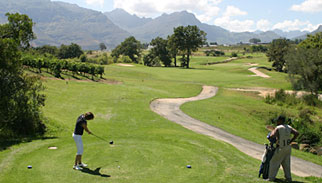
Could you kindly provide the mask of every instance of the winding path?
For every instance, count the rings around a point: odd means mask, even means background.
[[[258,70],[257,69],[259,68],[255,67],[254,67],[247,69],[255,74],[256,75],[251,75],[253,76],[257,76],[265,78],[269,78],[271,77]]]
[[[207,135],[215,139],[223,141],[232,145],[236,147],[236,148],[250,156],[261,160],[264,149],[264,145],[260,145],[256,143],[252,142],[226,132],[220,129],[195,119],[187,115],[180,110],[180,106],[185,103],[188,102],[206,99],[215,96],[218,90],[218,87],[208,86],[203,86],[203,90],[198,96],[194,97],[187,98],[167,99],[157,99],[151,102],[150,107],[153,111],[169,120],[181,125],[186,128],[200,134]],[[291,160],[292,162],[292,173],[293,173],[299,176],[311,176],[322,177],[322,166],[320,166],[315,164],[292,156]]]

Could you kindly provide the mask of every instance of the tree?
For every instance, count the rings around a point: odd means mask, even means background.
[[[308,36],[308,38],[300,43],[296,48],[291,48],[286,56],[286,63],[288,72],[294,89],[303,89],[309,91],[317,97],[320,90],[322,90],[322,33],[319,33],[314,36]]]
[[[174,34],[170,36],[168,36],[168,41],[167,48],[169,51],[170,56],[174,59],[174,64],[176,68],[177,66],[177,58],[176,58],[178,54],[178,46],[176,44],[176,40]]]
[[[83,53],[83,52],[81,48],[78,44],[72,43],[70,44],[72,45],[64,45],[63,43],[59,49],[58,57],[61,59],[73,58],[77,57],[78,59]]]
[[[272,67],[274,67],[278,72],[282,72],[285,71],[285,60],[284,56],[286,55],[290,45],[289,40],[285,39],[274,39],[268,48],[268,50],[266,54],[269,60],[269,62],[273,62]]]
[[[261,42],[261,40],[257,38],[253,38],[248,41],[251,43],[256,44]]]
[[[58,48],[56,46],[44,45],[43,46],[35,48],[40,54],[44,54],[47,53],[52,55],[57,56],[58,52]]]
[[[7,13],[8,23],[0,25],[0,106],[0,114],[1,118],[0,123],[1,138],[6,137],[11,137],[15,136],[17,137],[33,135],[37,133],[43,134],[45,130],[45,126],[42,124],[41,117],[40,107],[44,105],[45,97],[44,95],[39,93],[44,89],[38,77],[24,74],[22,65],[21,50],[29,47],[29,41],[35,38],[32,28],[34,24],[30,18],[26,15],[14,14]]]
[[[140,41],[137,40],[132,36],[126,39],[119,45],[114,49],[113,48],[111,56],[114,57],[118,58],[121,55],[131,57],[129,58],[133,61],[132,62],[138,63],[138,59],[137,58],[141,56],[141,51],[142,46],[140,42]]]
[[[252,45],[250,49],[251,49],[252,52],[266,52],[267,51],[267,47],[260,45],[256,46],[258,45]]]
[[[34,24],[30,18],[26,15],[17,13],[13,14],[9,13],[5,13],[8,18],[8,23],[3,25],[2,26],[0,33],[1,33],[1,38],[3,39],[8,38],[12,39],[17,42],[19,47],[23,48],[27,48],[30,46],[29,42],[34,39],[36,38],[35,34],[33,33],[32,28]]]
[[[79,58],[81,62],[86,62],[87,61],[87,57],[86,54],[82,54]]]
[[[206,34],[205,32],[200,30],[197,26],[193,26],[189,25],[185,27],[184,26],[180,26],[176,28],[174,28],[174,32],[175,42],[178,47],[178,49],[184,53],[183,57],[187,56],[186,63],[183,64],[188,68],[189,68],[190,56],[192,52],[196,51],[205,44],[206,40]]]
[[[100,66],[99,65],[96,69],[96,73],[100,75],[100,78],[102,78],[102,76],[104,73],[104,67]]]
[[[104,43],[100,43],[99,46],[101,51],[105,50],[106,49],[107,49],[106,45]]]
[[[153,39],[150,44],[150,45],[154,47],[150,50],[151,54],[155,57],[159,57],[159,58],[164,65],[164,66],[169,67],[171,64],[171,59],[169,51],[167,47],[167,45],[168,41],[162,38],[158,37],[154,39]]]
[[[309,35],[308,34],[307,39],[303,40],[305,41],[300,42],[298,46],[304,48],[310,49],[311,48],[322,49],[322,32],[318,32],[320,33],[316,33],[313,37],[313,35]]]

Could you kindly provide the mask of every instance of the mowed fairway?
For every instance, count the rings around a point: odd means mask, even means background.
[[[115,65],[107,66],[105,78],[121,81],[123,84],[112,84],[92,82],[67,81],[47,79],[45,83],[47,99],[43,114],[48,118],[49,136],[56,137],[52,139],[39,140],[12,146],[8,149],[0,152],[0,182],[10,183],[15,182],[125,182],[131,183],[136,182],[259,182],[263,181],[257,177],[260,162],[240,152],[230,145],[190,131],[153,113],[150,109],[149,104],[154,98],[171,98],[196,96],[201,90],[203,84],[217,86],[221,88],[242,87],[264,87],[289,89],[290,85],[286,81],[286,75],[273,72],[266,73],[273,78],[265,79],[251,76],[246,63],[255,62],[263,65],[267,64],[265,58],[258,54],[258,58],[237,60],[230,63],[208,66],[201,66],[197,56],[192,59],[192,69],[170,68],[151,68],[138,65],[131,67],[124,67]],[[89,121],[88,126],[91,131],[109,141],[114,140],[114,146],[87,134],[83,135],[83,140],[85,149],[83,161],[89,165],[89,169],[83,172],[72,170],[76,148],[75,144],[71,136],[77,118],[82,112],[92,111],[96,116],[93,121]],[[231,121],[228,112],[219,110],[225,108],[225,99],[221,98],[221,106],[215,106],[216,98],[204,100],[211,103],[194,102],[197,106],[194,111],[191,105],[184,106],[184,111],[194,117],[216,125],[221,122]],[[248,118],[244,120],[244,114],[234,113],[236,120],[241,121],[241,126],[234,128],[233,124],[226,127],[222,124],[218,126],[228,131],[257,142],[265,142],[266,131],[264,126],[265,120],[259,120],[261,114],[255,114],[254,123],[257,132],[252,132],[248,138],[243,132]],[[263,100],[257,96],[232,92],[225,89],[220,89],[221,95],[228,98],[235,98],[244,103],[241,99],[244,95],[256,101],[256,105],[264,104]],[[306,182],[321,182],[319,178],[302,178],[294,176],[294,180]],[[228,101],[227,107],[242,105]],[[209,117],[214,111],[218,111],[214,118]],[[49,146],[59,147],[55,150],[48,150]],[[281,170],[277,177],[282,178],[283,174]],[[27,169],[27,165],[32,165],[33,169]],[[191,165],[191,170],[185,167]]]

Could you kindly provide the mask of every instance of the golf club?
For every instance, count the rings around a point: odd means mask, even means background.
[[[110,144],[113,144],[113,141],[108,142],[108,141],[101,137],[94,134],[91,134],[96,137],[97,137],[97,138],[102,140]]]

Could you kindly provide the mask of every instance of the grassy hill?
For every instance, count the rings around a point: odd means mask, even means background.
[[[226,58],[199,57],[194,56],[191,63],[192,69],[172,68],[151,68],[138,65],[131,67],[124,67],[117,65],[110,65],[105,68],[105,78],[120,81],[116,84],[99,82],[68,80],[58,80],[54,78],[44,78],[44,84],[46,88],[45,93],[47,97],[46,104],[43,111],[48,120],[46,124],[49,128],[46,139],[40,139],[15,145],[0,152],[0,182],[123,182],[196,182],[262,182],[262,179],[257,178],[260,161],[252,158],[240,152],[230,145],[190,131],[157,115],[150,110],[150,101],[156,98],[183,97],[189,97],[199,94],[202,84],[220,86],[219,96],[208,100],[185,104],[183,110],[194,117],[219,126],[228,131],[259,143],[264,142],[267,134],[265,127],[265,119],[260,117],[267,113],[257,113],[252,116],[248,111],[265,104],[263,99],[254,94],[233,92],[225,89],[239,87],[262,87],[290,89],[290,85],[286,79],[286,75],[272,71],[267,73],[273,78],[267,79],[250,76],[247,63],[258,63],[264,66],[269,66],[264,55],[260,54],[255,54],[253,59],[246,59],[238,60],[225,64],[219,64],[210,66],[200,65],[201,63],[219,61]],[[96,116],[88,125],[90,130],[107,140],[113,140],[116,145],[111,145],[86,133],[83,137],[85,151],[83,161],[89,164],[89,169],[83,172],[72,170],[76,148],[75,144],[71,136],[78,115],[91,110]],[[304,182],[322,182],[317,178],[303,178],[294,176],[294,180]],[[242,133],[249,120],[253,123],[254,130],[249,131],[249,136]],[[281,108],[268,106],[257,108],[257,112],[265,111],[267,107],[277,111]],[[232,120],[237,115],[238,128],[234,128]],[[304,154],[312,161],[317,161],[306,153]],[[283,177],[283,171],[279,171],[278,179]],[[50,146],[59,147],[55,150],[49,150]],[[27,165],[32,165],[33,169],[27,169]],[[191,170],[185,167],[191,165]],[[321,156],[317,160],[321,162]]]

